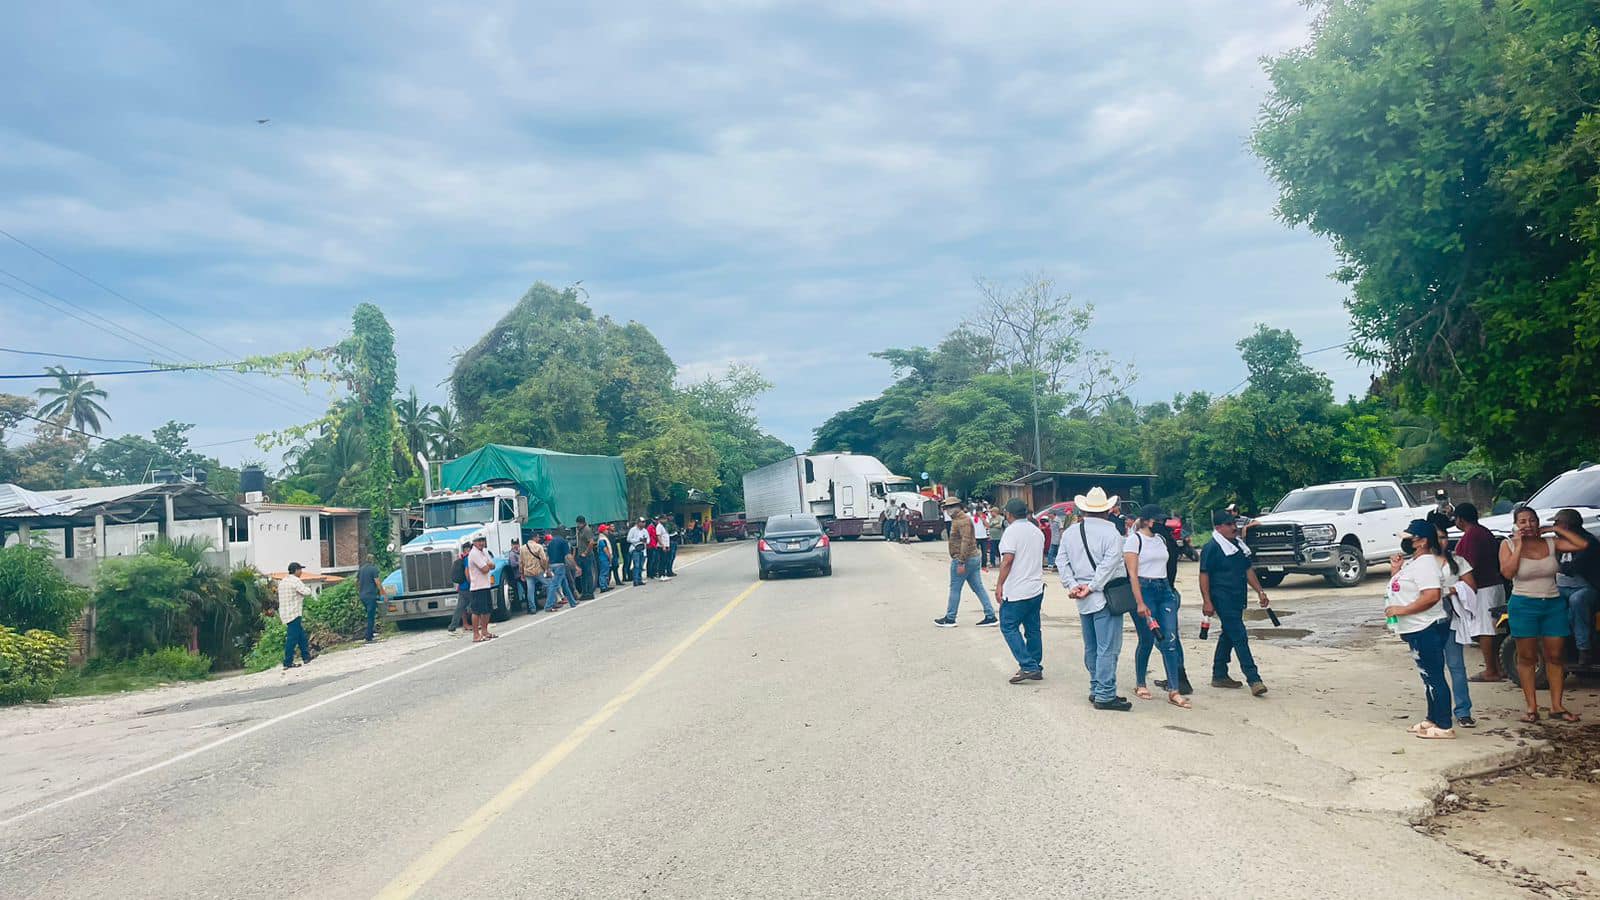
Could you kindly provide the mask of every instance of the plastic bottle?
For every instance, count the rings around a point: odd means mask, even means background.
[[[1209,632],[1211,625],[1211,617],[1207,616],[1201,623],[1199,634],[1199,639],[1203,641],[1209,639]]]
[[[1398,634],[1398,617],[1391,615],[1386,617],[1386,627],[1392,632]]]

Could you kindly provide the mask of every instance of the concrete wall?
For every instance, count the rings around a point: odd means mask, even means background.
[[[262,572],[285,572],[290,562],[299,562],[314,573],[322,571],[320,543],[318,539],[321,513],[314,510],[292,510],[262,509],[254,516],[251,523],[250,562]],[[301,540],[301,517],[308,517],[310,540]]]

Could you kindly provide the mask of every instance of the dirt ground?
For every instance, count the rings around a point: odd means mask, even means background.
[[[1497,773],[1456,781],[1438,803],[1439,814],[1421,828],[1536,895],[1555,898],[1600,897],[1600,725],[1592,713],[1597,686],[1593,682],[1570,692],[1590,703],[1573,703],[1574,708],[1590,707],[1585,723],[1570,725],[1543,722],[1527,732],[1550,743],[1549,750],[1528,762]]]

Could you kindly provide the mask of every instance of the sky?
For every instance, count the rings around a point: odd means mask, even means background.
[[[14,350],[140,360],[217,361],[335,343],[364,299],[382,307],[396,330],[401,387],[442,402],[453,357],[473,343],[536,281],[580,285],[599,314],[647,324],[691,380],[743,361],[776,385],[757,407],[763,426],[801,449],[830,414],[877,394],[893,377],[872,351],[935,343],[976,308],[975,277],[1008,282],[1041,273],[1096,310],[1088,341],[1134,366],[1140,402],[1192,390],[1227,391],[1245,376],[1233,344],[1260,322],[1293,329],[1309,350],[1345,341],[1349,328],[1328,242],[1274,220],[1275,189],[1246,144],[1267,85],[1259,59],[1305,42],[1309,12],[1296,0],[1137,0],[1112,5],[1025,0],[739,0],[629,3],[24,4],[11,9],[0,43],[0,228],[53,259],[0,235],[0,372],[28,374],[56,361],[91,370],[118,366],[17,355]],[[171,418],[196,423],[191,439],[228,463],[268,457],[247,438],[317,418],[326,395],[257,376],[103,376],[110,433],[146,432]],[[1368,372],[1336,351],[1312,357],[1342,395],[1364,391]],[[0,390],[23,393],[43,383],[9,380]]]

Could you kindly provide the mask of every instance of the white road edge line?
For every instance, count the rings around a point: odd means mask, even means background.
[[[51,801],[0,821],[0,828],[8,827],[39,813],[89,797],[118,785],[196,757],[237,740],[381,685],[410,675],[460,655],[480,648],[483,644],[470,644],[445,654],[264,721],[161,761],[111,779],[62,798]],[[503,632],[500,636],[509,636],[575,611],[570,607],[553,615],[522,624]],[[688,568],[739,548],[725,548],[683,563],[682,568]],[[615,588],[613,595],[635,586],[630,582]],[[607,599],[607,595],[602,595],[584,604]]]

